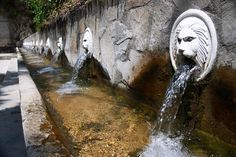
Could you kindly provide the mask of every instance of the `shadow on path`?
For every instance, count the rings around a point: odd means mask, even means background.
[[[7,72],[4,78],[3,77],[0,83],[0,157],[25,157],[27,156],[24,138],[23,130],[22,125],[22,121],[20,105],[19,85],[18,72],[17,63],[15,59],[14,62],[10,62],[10,64]]]
[[[0,156],[3,157],[25,157],[27,156],[26,152],[24,139],[23,132],[21,114],[19,104],[15,107],[6,109],[0,111]]]

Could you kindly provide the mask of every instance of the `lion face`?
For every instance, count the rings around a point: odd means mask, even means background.
[[[88,38],[87,40],[86,36],[84,36],[82,45],[85,50],[87,51],[88,49]]]
[[[183,28],[179,33],[177,37],[177,55],[182,55],[193,60],[199,65],[199,64],[196,59],[197,54],[199,46],[199,40],[197,35],[194,31],[189,28]]]
[[[171,62],[175,70],[176,70],[181,66],[186,63],[190,64],[194,63],[194,69],[196,66],[198,73],[195,77],[197,81],[201,80],[209,73],[213,66],[216,59],[217,45],[217,37],[216,32],[213,21],[211,19],[207,14],[200,10],[196,9],[189,9],[178,17],[173,26],[171,31],[170,42],[170,56]]]
[[[91,34],[89,30],[87,28],[84,34],[82,45],[86,52],[86,54],[89,50],[90,45],[91,47],[91,42],[92,38],[91,40]]]
[[[62,37],[60,37],[57,42],[57,44],[58,48],[62,49],[63,45],[62,41]]]
[[[51,39],[47,38],[46,42],[46,46],[45,44],[46,48],[48,48],[50,47],[50,40]]]

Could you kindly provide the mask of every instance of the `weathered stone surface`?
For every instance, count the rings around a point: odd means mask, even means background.
[[[218,51],[219,52],[216,64],[217,64],[217,67],[231,67],[232,69],[236,69],[236,63],[235,56],[236,58],[236,53],[234,53],[235,51],[233,49],[233,46],[231,46],[232,49],[230,51],[226,51],[228,50],[224,47],[219,48]]]
[[[131,39],[132,38],[132,34],[129,31],[125,25],[118,21],[116,21],[112,23],[110,31],[111,31],[111,37],[113,41],[113,42],[115,45],[119,45],[123,42],[128,39]]]
[[[148,43],[150,50],[154,50],[156,49],[163,50],[169,47],[169,39],[172,26],[174,20],[175,20],[173,16],[174,16],[174,11],[175,7],[171,1],[166,1],[162,0],[158,2],[155,2],[155,8],[153,8],[151,19],[151,24],[152,24],[149,29],[150,29],[150,35],[149,33],[150,38]]]
[[[146,98],[151,98],[149,99],[155,100],[155,104],[160,105],[161,105],[170,79],[172,74],[171,68],[169,65],[169,61],[168,54],[165,53],[161,55],[156,52],[152,52],[144,55],[140,59],[137,65],[132,69],[133,73],[133,77],[130,84],[138,92],[142,93]]]
[[[192,0],[191,3],[192,1],[193,5],[198,6],[200,9],[208,7],[211,1],[212,0]]]
[[[173,0],[174,4],[182,11],[184,11],[190,8],[202,9],[208,7],[210,5],[211,1],[209,0]]]
[[[109,7],[105,13],[104,12],[104,17],[106,20],[112,22],[110,21],[115,21],[117,18],[117,8],[115,7]]]
[[[150,7],[140,7],[140,8],[129,10],[131,11],[127,12],[127,21],[128,25],[130,28],[133,35],[133,47],[138,51],[143,51],[147,49],[148,44],[149,40],[151,23],[149,22],[151,17],[151,15],[149,12]]]
[[[129,42],[132,38],[132,34],[131,33],[127,28],[125,25],[118,21],[116,21],[112,23],[110,30],[111,34],[111,38],[113,42],[115,51],[116,59],[118,59],[122,61],[126,61],[128,58],[127,50]]]
[[[225,2],[221,4],[222,6],[222,32],[223,44],[227,45],[231,45],[236,44],[236,3],[232,1],[231,2],[229,1],[230,2]]]
[[[143,56],[143,54],[141,54],[138,52],[134,50],[131,50],[129,54],[129,60],[128,60],[124,62],[121,60],[117,60],[116,64],[117,68],[122,74],[123,77],[120,80],[120,81],[123,80],[129,83],[133,81],[135,75],[134,72],[134,68],[140,64],[140,61]]]
[[[115,78],[128,79],[127,73],[131,71],[126,69],[136,68],[139,63],[135,64],[129,64],[129,62],[136,62],[131,55],[130,51],[133,50],[139,52],[146,53],[150,51],[153,51],[160,54],[166,51],[169,47],[169,39],[172,26],[178,15],[184,11],[191,8],[197,8],[206,11],[212,18],[215,24],[217,31],[219,43],[218,51],[219,53],[216,63],[217,67],[224,66],[236,67],[235,59],[236,41],[235,37],[236,27],[235,1],[229,0],[224,1],[196,0],[189,1],[185,0],[174,0],[170,1],[162,0],[158,1],[150,0],[125,0],[111,5],[111,3],[96,7],[91,12],[87,11],[81,11],[77,19],[74,17],[69,18],[65,23],[66,27],[64,33],[60,33],[65,43],[65,53],[72,67],[77,59],[79,52],[84,50],[81,45],[83,33],[87,26],[91,29],[93,36],[93,55],[101,64],[104,69],[109,75],[111,79],[111,82],[116,82]],[[58,37],[57,33],[60,28],[52,27],[40,33],[40,36],[31,36],[29,40],[34,39],[40,40],[43,39],[45,46],[45,41],[49,36],[52,41],[52,45],[54,45]],[[137,74],[133,73],[128,75],[133,78]],[[116,77],[117,70],[122,74]],[[119,66],[123,63],[128,67]],[[124,69],[118,68],[123,67]]]
[[[218,67],[223,66],[232,67],[230,68],[236,69],[236,60],[235,62],[236,53],[235,55],[236,47],[236,3],[233,1],[229,0],[227,1],[223,1],[218,4],[222,7],[218,11],[217,17],[220,18],[218,30],[219,39],[218,39],[220,43],[218,47],[218,58],[217,63],[216,63]]]
[[[200,120],[201,128],[205,131],[218,137],[222,139],[226,142],[236,145],[236,124],[234,120],[236,116],[236,85],[235,81],[236,77],[236,71],[229,68],[220,68],[214,72],[214,78],[210,81],[208,86],[204,89],[202,94],[200,98],[200,107],[204,106],[205,109],[202,114],[202,118]]]
[[[125,7],[126,10],[134,9],[135,8],[142,7],[148,4],[151,0],[127,0]]]
[[[114,81],[114,76],[115,70],[114,72],[115,64],[115,53],[109,53],[114,51],[114,44],[113,46],[112,41],[108,31],[105,31],[100,39],[99,44],[100,42],[100,60],[99,60],[102,66],[109,75],[112,81]]]
[[[67,31],[65,42],[66,40],[65,45],[65,53],[69,61],[71,66],[75,66],[74,65],[76,62],[78,55],[78,43],[79,45],[78,40],[79,42],[78,37],[78,30],[77,32],[78,27],[78,23],[76,21],[73,26],[71,21],[67,24],[66,29],[66,33]]]
[[[12,43],[10,35],[9,25],[8,27],[9,23],[9,22],[7,18],[3,16],[0,16],[0,47],[5,47],[11,45]]]

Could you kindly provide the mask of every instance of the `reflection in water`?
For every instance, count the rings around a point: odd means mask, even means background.
[[[140,157],[187,157],[191,156],[181,143],[182,136],[173,138],[170,137],[176,134],[175,132],[174,132],[176,128],[173,124],[176,118],[177,113],[183,96],[188,83],[195,69],[194,67],[193,69],[191,64],[187,64],[182,66],[175,73],[168,88],[166,93],[164,102],[160,109],[158,120],[157,122],[158,126],[157,133],[156,132],[152,133],[154,134],[151,138],[151,142],[148,146],[145,151],[141,153]],[[179,135],[179,130],[177,130],[177,131]]]
[[[52,73],[58,72],[59,71],[52,66],[57,62],[59,57],[63,52],[60,47],[58,50],[53,56],[50,62],[49,66],[43,68],[39,70],[37,70],[37,74]]]
[[[51,73],[55,73],[59,71],[51,66],[47,66],[49,67],[45,67],[39,70],[37,70],[37,74]]]
[[[72,94],[79,93],[83,88],[78,86],[75,82],[71,81],[69,81],[67,82],[60,87],[56,92],[61,95],[68,94]]]

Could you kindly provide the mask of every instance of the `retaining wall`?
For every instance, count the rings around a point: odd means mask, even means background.
[[[236,45],[236,3],[232,0],[221,1],[219,0],[194,0],[196,1],[172,0],[167,1],[165,0],[118,0],[104,1],[94,0],[79,10],[73,11],[67,18],[49,26],[42,31],[34,34],[24,40],[25,45],[31,42],[32,44],[45,47],[47,39],[49,39],[49,46],[53,53],[57,50],[56,43],[59,37],[63,38],[65,53],[72,67],[75,63],[79,53],[83,51],[82,42],[84,32],[87,26],[92,30],[93,38],[93,55],[100,63],[110,77],[112,83],[117,83],[124,79],[127,83],[132,83],[152,57],[158,55],[168,54],[170,33],[173,24],[176,19],[181,13],[190,8],[195,8],[200,9],[208,13],[213,20],[216,26],[219,41],[217,66],[228,66],[236,70]]]
[[[205,131],[218,136],[226,141],[230,143],[236,144],[236,126],[233,122],[236,115],[236,84],[235,82],[236,74],[236,2],[233,0],[134,0],[94,0],[77,10],[71,11],[70,15],[63,19],[61,18],[55,23],[46,27],[40,32],[33,34],[24,40],[24,46],[30,48],[34,46],[41,50],[42,47],[46,47],[46,42],[49,38],[48,46],[54,54],[57,50],[57,41],[61,36],[63,40],[63,48],[70,65],[73,67],[80,52],[84,51],[82,47],[82,41],[85,29],[88,27],[91,29],[93,37],[93,55],[110,78],[111,83],[118,84],[122,86],[121,82],[126,83],[143,94],[149,97],[156,98],[156,103],[161,103],[170,77],[173,72],[169,57],[169,39],[172,27],[174,22],[179,15],[186,10],[192,8],[200,9],[206,12],[212,19],[215,25],[218,37],[218,52],[216,64],[212,72],[206,80],[195,86],[196,89],[194,93],[190,90],[190,93],[186,94],[186,101],[191,107],[191,120],[190,124],[194,129],[197,122],[199,128]],[[224,136],[227,135],[227,140]]]

